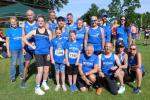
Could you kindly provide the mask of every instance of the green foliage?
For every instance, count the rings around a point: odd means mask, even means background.
[[[57,9],[57,11],[59,11],[61,7],[62,8],[65,6],[63,5],[67,5],[68,1],[69,0],[19,0],[17,1],[27,2],[25,3],[30,3],[41,6],[48,7],[50,9]]]
[[[90,24],[90,17],[93,16],[101,16],[102,14],[103,13],[107,11],[104,9],[99,9],[99,8],[96,4],[92,3],[94,4],[91,4],[91,6],[89,10],[82,16],[81,15],[81,19],[82,19],[89,24]]]
[[[109,6],[109,13],[110,17],[112,17],[121,18],[119,17],[123,15],[127,16],[128,20],[129,23],[135,21],[134,23],[139,23],[137,18],[138,14],[135,13],[135,9],[141,7],[139,0],[111,0],[113,1],[109,4],[108,8]]]
[[[142,24],[143,28],[145,28],[150,27],[150,12],[147,12],[141,15],[142,19]]]

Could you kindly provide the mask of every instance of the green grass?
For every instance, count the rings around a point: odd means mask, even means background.
[[[142,84],[142,93],[138,95],[134,94],[132,90],[132,88],[127,85],[126,86],[126,90],[124,94],[120,95],[115,95],[115,96],[111,94],[106,90],[103,91],[101,96],[99,96],[95,95],[95,90],[84,93],[79,92],[71,93],[68,87],[68,91],[66,92],[61,91],[57,92],[54,91],[55,86],[53,82],[49,80],[48,83],[50,87],[50,90],[43,96],[39,96],[35,95],[34,91],[35,83],[35,73],[34,75],[33,73],[27,82],[27,88],[24,89],[20,88],[20,79],[18,76],[15,83],[12,83],[11,84],[9,74],[10,76],[10,60],[8,59],[0,59],[0,100],[149,100],[150,96],[150,72],[149,74],[150,66],[150,45],[146,46],[143,46],[141,42],[143,42],[138,40],[137,41],[139,51],[142,53],[143,64],[145,65],[146,70],[146,74],[143,79]],[[135,86],[135,83],[130,83],[134,86]]]

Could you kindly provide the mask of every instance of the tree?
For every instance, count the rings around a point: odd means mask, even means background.
[[[135,18],[136,12],[135,14],[135,9],[141,7],[139,0],[112,0],[112,1],[109,5],[109,13],[110,17],[117,17],[118,18],[122,15],[124,15],[128,17],[128,21],[130,22],[136,20]]]
[[[107,11],[104,9],[99,9],[99,8],[96,4],[92,3],[94,4],[91,4],[91,6],[89,10],[84,14],[81,16],[81,20],[82,19],[89,24],[90,24],[90,20],[91,16],[101,16],[102,14],[103,13]]]
[[[53,9],[57,9],[58,12],[60,9],[61,8],[63,8],[65,4],[66,5],[68,2],[68,0],[15,0],[17,1],[26,2],[24,3],[29,3],[37,5],[46,7],[50,9],[50,10]]]

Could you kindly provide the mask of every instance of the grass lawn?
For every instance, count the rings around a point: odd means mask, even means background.
[[[15,83],[11,83],[10,80],[10,60],[8,59],[0,59],[0,100],[150,100],[150,45],[146,46],[143,46],[142,41],[137,40],[138,48],[138,49],[142,54],[143,63],[144,63],[146,71],[146,74],[143,79],[142,84],[142,93],[138,95],[134,94],[132,90],[133,88],[127,85],[126,86],[126,90],[124,94],[120,95],[115,95],[117,96],[112,95],[106,90],[103,91],[101,96],[99,96],[95,95],[95,90],[84,93],[79,92],[71,93],[68,87],[68,91],[66,92],[61,91],[57,92],[54,91],[55,86],[53,81],[49,80],[48,83],[49,87],[50,85],[50,90],[46,92],[47,93],[43,96],[41,96],[35,95],[34,91],[35,83],[35,74],[33,73],[30,77],[27,82],[27,88],[24,89],[20,88],[20,79],[18,76]],[[131,85],[135,86],[135,83],[130,83]]]

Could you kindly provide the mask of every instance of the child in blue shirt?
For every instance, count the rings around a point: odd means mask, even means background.
[[[67,69],[67,71],[69,82],[71,92],[77,91],[76,82],[77,78],[78,68],[77,66],[79,61],[81,46],[76,40],[76,32],[74,31],[70,31],[70,37],[69,35],[70,40],[67,42],[65,50],[65,54]]]
[[[56,75],[55,73],[56,81],[57,85],[56,86],[55,91],[58,91],[60,88],[60,84],[59,80],[61,79],[59,79],[60,75],[59,75],[61,72],[61,78],[63,91],[67,91],[65,84],[65,51],[64,51],[65,49],[66,39],[62,38],[61,36],[61,32],[60,28],[56,27],[55,31],[56,37],[52,39],[51,44],[50,51],[51,49],[50,53],[51,51],[51,63],[54,64],[55,70]]]

